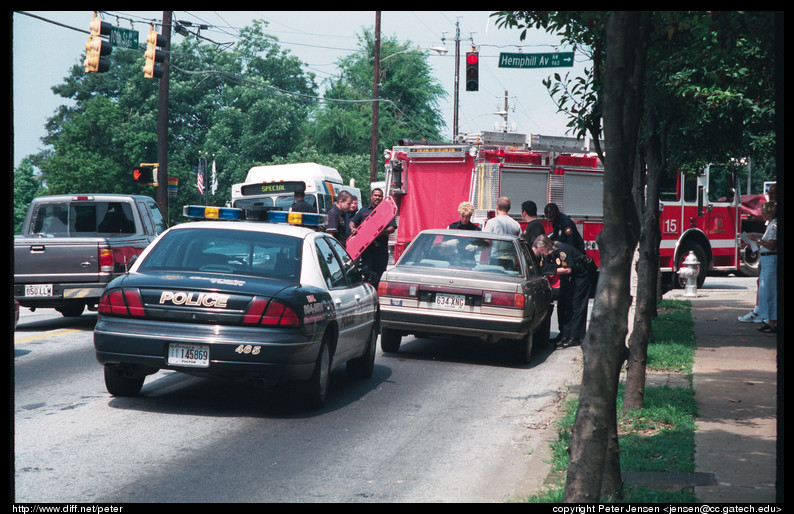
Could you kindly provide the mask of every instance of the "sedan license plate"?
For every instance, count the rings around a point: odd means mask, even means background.
[[[435,305],[440,308],[454,310],[464,310],[465,306],[465,295],[460,295],[437,293],[435,300]]]
[[[172,365],[198,367],[209,367],[209,347],[202,345],[181,344],[171,343],[168,349],[168,364]]]
[[[52,284],[26,284],[25,287],[25,296],[53,296],[53,288]]]

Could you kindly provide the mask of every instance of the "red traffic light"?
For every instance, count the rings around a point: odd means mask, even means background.
[[[478,63],[478,53],[467,53],[466,58],[467,64],[473,65]]]

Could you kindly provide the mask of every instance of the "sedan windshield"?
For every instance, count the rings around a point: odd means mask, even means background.
[[[299,281],[302,239],[284,235],[229,229],[197,229],[174,230],[164,235],[140,265],[139,271],[196,271],[238,275],[246,275],[276,277],[293,281]]]
[[[463,269],[468,270],[501,274],[518,275],[521,271],[520,261],[515,243],[510,240],[491,239],[486,237],[433,234],[428,233],[419,235],[405,254],[400,260],[399,265],[439,268]]]

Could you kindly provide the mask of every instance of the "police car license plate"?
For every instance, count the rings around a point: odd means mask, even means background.
[[[458,295],[438,293],[437,292],[435,300],[435,305],[440,308],[454,310],[463,310],[465,306],[465,295]]]
[[[53,288],[52,284],[26,284],[25,287],[25,296],[52,296],[53,292]]]
[[[198,367],[209,367],[209,347],[203,345],[181,344],[171,343],[168,349],[168,364],[172,365]]]

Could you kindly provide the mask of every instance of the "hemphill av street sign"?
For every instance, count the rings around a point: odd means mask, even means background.
[[[544,53],[534,54],[512,53],[500,53],[498,67],[503,68],[536,68],[559,67],[572,67],[574,59],[574,52],[565,52],[561,53]]]

